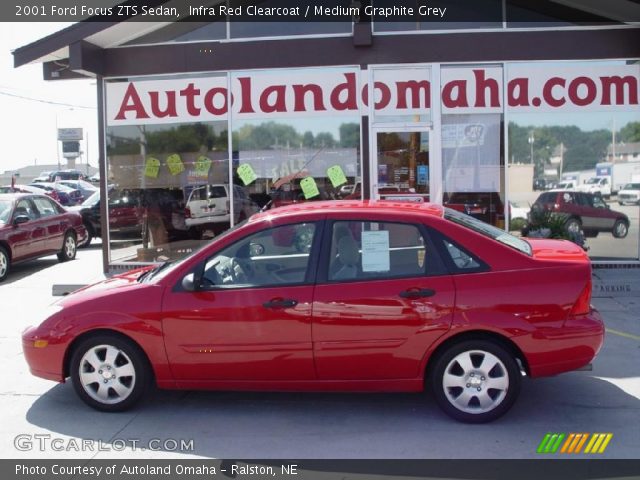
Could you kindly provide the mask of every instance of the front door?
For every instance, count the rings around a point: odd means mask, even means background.
[[[315,262],[311,261],[312,245],[319,226],[314,223],[301,223],[270,228],[251,235],[215,253],[202,264],[202,289],[198,291],[186,291],[178,287],[166,293],[163,303],[163,326],[166,349],[172,372],[177,381],[214,381],[274,381],[311,380],[315,378],[311,334],[311,311]]]
[[[376,154],[376,165],[372,170],[371,183],[372,187],[371,198],[378,199],[389,199],[418,202],[430,202],[430,183],[429,130],[398,130],[394,131],[374,129],[374,150]]]

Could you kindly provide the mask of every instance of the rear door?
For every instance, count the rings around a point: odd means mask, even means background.
[[[62,247],[64,234],[70,225],[69,220],[61,213],[56,205],[49,199],[43,196],[38,197],[33,197],[33,201],[39,215],[41,225],[45,230],[43,242],[43,248],[49,251],[59,251]]]
[[[421,361],[428,347],[450,327],[455,298],[453,279],[446,273],[424,227],[416,223],[391,221],[380,217],[337,219],[326,226],[322,254],[313,305],[313,345],[316,368],[320,380],[355,380],[410,379],[420,375]]]

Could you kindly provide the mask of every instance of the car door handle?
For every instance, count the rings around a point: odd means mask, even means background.
[[[278,299],[273,299],[267,302],[263,303],[263,307],[268,308],[288,308],[296,306],[298,304],[297,300],[291,299],[284,299],[276,298]]]
[[[420,289],[414,288],[416,289],[410,289],[400,292],[400,297],[405,298],[421,298],[434,296],[436,292],[432,289]]]

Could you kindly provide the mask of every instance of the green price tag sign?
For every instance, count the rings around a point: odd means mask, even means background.
[[[144,176],[152,178],[157,178],[159,173],[160,165],[160,160],[154,157],[147,157],[145,163]]]
[[[336,188],[341,185],[347,183],[347,179],[342,169],[339,165],[335,165],[327,169],[327,174],[334,188]]]
[[[247,185],[253,182],[257,179],[257,175],[250,164],[241,164],[237,170],[237,174],[243,183]]]
[[[184,171],[184,165],[179,154],[173,154],[168,156],[166,160],[167,165],[169,169],[171,175],[178,175]]]
[[[317,185],[313,177],[306,177],[300,181],[300,185],[302,189],[305,199],[309,199],[320,195]]]
[[[195,171],[198,176],[207,176],[211,166],[212,162],[208,157],[201,155],[197,159],[195,163]]]

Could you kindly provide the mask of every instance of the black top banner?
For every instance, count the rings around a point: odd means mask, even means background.
[[[640,21],[640,0],[627,0],[623,2],[594,2],[590,0],[578,0],[567,2],[548,0],[304,0],[72,0],[9,0],[0,4],[0,21],[9,22],[33,21],[52,22],[78,22],[82,21],[101,22],[139,21],[150,22],[214,22],[219,21],[246,22],[410,22],[418,24],[467,23],[490,28],[501,28],[504,23],[522,26],[547,23],[551,24],[602,25],[631,23]]]

